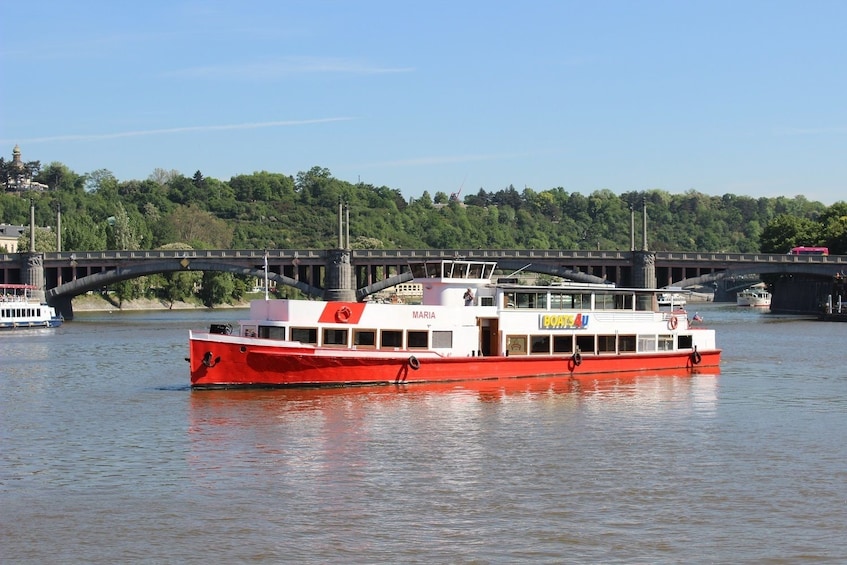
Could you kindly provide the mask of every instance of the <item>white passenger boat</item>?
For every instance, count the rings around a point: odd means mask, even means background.
[[[567,283],[555,286],[529,286],[491,282],[496,263],[464,260],[442,260],[410,264],[413,280],[423,288],[422,304],[383,304],[372,302],[328,302],[282,299],[251,301],[250,318],[235,326],[214,323],[209,331],[188,333],[191,384],[194,388],[347,385],[429,382],[559,375],[595,375],[668,370],[690,371],[718,367],[721,351],[716,347],[714,330],[690,325],[685,310],[659,310],[656,299],[657,290],[621,288],[605,284]]]
[[[56,312],[53,307],[33,299],[32,295],[36,288],[28,285],[18,284],[0,284],[0,329],[50,328],[60,326],[63,320]]]
[[[685,297],[686,292],[681,289],[672,289],[674,290],[663,289],[665,290],[657,295],[658,305],[672,308],[682,307],[686,305],[687,301]]]
[[[765,288],[758,286],[754,286],[737,293],[737,306],[744,307],[755,307],[768,308],[771,304],[772,295]]]

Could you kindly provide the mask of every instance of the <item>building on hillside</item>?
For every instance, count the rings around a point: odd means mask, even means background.
[[[0,253],[18,253],[18,243],[19,239],[27,230],[27,226],[19,226],[4,224],[0,224]]]
[[[5,186],[5,190],[11,192],[34,191],[45,191],[49,189],[48,185],[33,181],[31,177],[38,172],[23,162],[21,158],[21,151],[19,145],[14,145],[12,162],[4,163],[3,180]],[[35,165],[36,169],[39,165]]]

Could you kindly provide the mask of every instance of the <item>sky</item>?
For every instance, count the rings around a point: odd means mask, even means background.
[[[199,1],[0,0],[3,23],[0,41],[0,153],[8,162],[17,143],[24,161],[61,162],[79,175],[106,168],[121,181],[147,179],[156,168],[221,179],[261,171],[292,175],[321,166],[338,179],[398,189],[406,198],[462,191],[461,196],[509,188],[543,191],[559,187],[586,195],[605,188],[615,193],[658,189],[677,194],[692,190],[715,196],[804,197],[829,205],[847,198],[847,2],[840,0],[715,0],[401,1],[337,0]]]

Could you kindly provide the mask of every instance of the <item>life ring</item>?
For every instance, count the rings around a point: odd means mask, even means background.
[[[698,350],[695,348],[691,355],[691,360],[694,365],[696,365],[700,364],[702,360],[702,357]]]
[[[670,319],[669,320],[669,327],[671,330],[675,330],[677,328],[678,324],[678,320],[676,316],[672,315]]]
[[[420,362],[416,356],[410,356],[409,360],[408,361],[409,367],[413,370],[418,370],[420,367]]]
[[[345,323],[351,318],[352,312],[350,308],[346,306],[342,306],[342,307],[338,309],[335,316],[338,322]]]
[[[582,358],[581,353],[578,351],[573,354],[572,359],[574,366],[580,366],[582,362]]]

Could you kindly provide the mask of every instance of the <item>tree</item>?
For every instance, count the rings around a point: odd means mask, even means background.
[[[55,252],[57,243],[55,233],[51,228],[42,228],[36,227],[35,232],[35,252]],[[18,239],[17,246],[19,251],[30,251],[30,229],[28,226]]]
[[[105,222],[98,224],[88,215],[71,215],[63,217],[62,230],[62,236],[63,250],[68,251],[101,251],[107,249],[107,240],[106,229],[107,225]]]
[[[119,250],[136,250],[140,248],[142,238],[139,227],[138,222],[131,219],[121,202],[117,202],[115,214],[110,220],[110,227],[108,231],[108,244],[109,248]]]
[[[202,286],[200,290],[199,295],[204,305],[211,308],[218,304],[230,303],[236,288],[233,275],[229,273],[213,272],[204,272],[202,278]]]
[[[34,180],[41,183],[48,185],[52,190],[78,194],[82,195],[85,190],[86,177],[75,173],[62,163],[56,162],[51,162],[37,174]]]
[[[167,171],[161,168],[157,168],[147,177],[154,182],[163,187],[169,183],[173,179],[182,176],[180,172],[174,169]]]
[[[793,247],[803,245],[817,245],[819,241],[820,228],[817,223],[809,219],[797,217],[785,214],[779,216],[767,224],[762,233],[760,245],[762,251],[768,253],[784,253]]]
[[[233,236],[233,229],[224,221],[201,209],[197,205],[193,205],[177,207],[165,220],[176,241],[190,244],[193,249],[205,248],[218,249],[228,249],[231,244]]]

